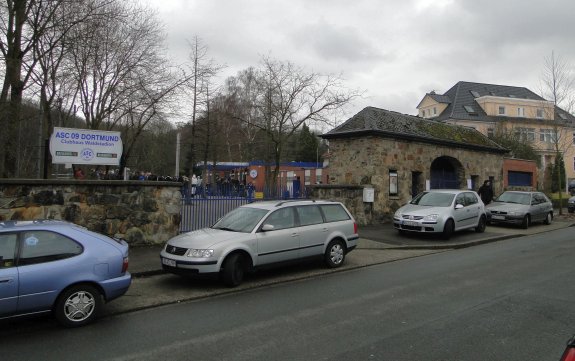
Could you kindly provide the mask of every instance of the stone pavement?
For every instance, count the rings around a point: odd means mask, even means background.
[[[445,241],[440,238],[426,235],[399,235],[390,223],[376,226],[360,227],[358,247],[347,255],[344,265],[337,269],[327,269],[318,262],[312,262],[250,274],[241,286],[234,288],[227,288],[215,279],[188,279],[162,272],[159,255],[161,247],[130,247],[130,262],[129,269],[133,276],[132,284],[126,295],[107,304],[103,313],[108,315],[128,312],[162,305],[194,300],[267,286],[340,272],[409,258],[425,256],[429,254],[522,236],[536,234],[571,226],[575,223],[575,219],[568,215],[556,219],[551,225],[535,224],[526,230],[520,228],[507,226],[488,226],[484,233],[469,231],[455,233],[449,241]]]

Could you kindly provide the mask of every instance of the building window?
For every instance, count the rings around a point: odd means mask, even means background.
[[[477,113],[473,106],[467,105],[465,105],[464,108],[468,114],[473,115],[477,115]]]
[[[541,119],[542,117],[543,119],[543,109],[541,108],[537,108],[536,113],[536,117]]]
[[[433,109],[433,114],[436,115],[437,115],[437,110],[435,106]]]
[[[524,117],[525,115],[525,109],[522,107],[518,107],[517,109],[518,117]]]
[[[498,114],[501,115],[505,115],[505,106],[499,106],[498,109]]]
[[[494,136],[494,128],[487,128],[487,135],[489,138],[493,138]]]
[[[533,174],[530,172],[508,171],[508,185],[511,186],[532,186],[532,182]]]
[[[389,173],[389,195],[392,196],[397,196],[398,194],[398,175],[396,170],[390,170]]]
[[[540,140],[541,142],[550,143],[555,143],[558,138],[556,132],[552,129],[540,129]]]
[[[517,127],[519,128],[515,128],[514,133],[515,137],[519,140],[524,141],[530,141],[530,142],[535,140],[535,128],[527,128]]]
[[[320,184],[322,183],[321,178],[322,180],[322,169],[316,169],[316,184]]]

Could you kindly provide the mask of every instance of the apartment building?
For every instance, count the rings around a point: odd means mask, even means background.
[[[566,177],[570,180],[575,179],[575,117],[527,88],[460,81],[443,94],[438,94],[433,91],[425,95],[417,107],[419,117],[473,128],[490,137],[501,131],[512,132],[520,139],[530,143],[536,150],[540,157],[540,170],[538,174],[538,186],[543,186],[545,174],[544,170],[554,161],[557,148],[562,153],[565,161]],[[527,173],[522,181],[521,172],[512,172],[513,179],[510,183],[527,181]]]

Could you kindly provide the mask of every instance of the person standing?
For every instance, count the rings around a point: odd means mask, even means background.
[[[485,205],[490,204],[493,198],[493,192],[490,181],[489,180],[485,180],[482,186],[478,189],[478,194]]]
[[[191,193],[192,197],[195,197],[197,185],[198,185],[198,180],[195,174],[192,175],[191,183],[192,189],[191,188]]]

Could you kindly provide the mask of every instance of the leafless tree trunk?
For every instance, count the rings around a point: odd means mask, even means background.
[[[0,176],[7,176],[18,175],[17,158],[17,152],[13,151],[18,147],[16,131],[19,127],[21,116],[20,110],[22,105],[23,93],[33,65],[30,58],[30,54],[51,18],[52,14],[59,5],[60,1],[45,2],[32,0],[5,0],[0,9],[3,20],[0,24],[0,31],[3,35],[0,39],[0,48],[4,62],[4,80],[0,94],[0,126],[3,130],[0,134]]]
[[[223,67],[214,63],[214,59],[208,59],[208,47],[203,43],[201,39],[195,36],[189,44],[191,51],[189,57],[192,63],[191,68],[191,78],[188,84],[188,88],[191,94],[192,101],[191,118],[191,135],[192,139],[190,147],[189,167],[192,174],[197,160],[196,151],[196,127],[197,115],[199,111],[200,104],[207,104],[207,99],[201,99],[203,94],[209,93],[201,89],[201,85],[208,84],[210,79]]]
[[[554,138],[552,139],[555,152],[555,166],[559,167],[558,161],[561,159],[560,154],[564,154],[568,147],[573,146],[572,136],[573,132],[570,128],[566,131],[566,124],[559,118],[556,119],[556,113],[561,113],[560,105],[564,105],[568,106],[567,111],[572,112],[575,96],[575,85],[571,67],[560,57],[556,57],[553,51],[551,56],[545,58],[545,63],[543,72],[541,78],[541,92],[543,97],[551,100],[554,104],[553,110],[547,110],[553,114],[547,114],[553,128]],[[563,214],[562,199],[563,190],[561,176],[561,172],[556,172],[556,181],[559,186],[559,215]]]

